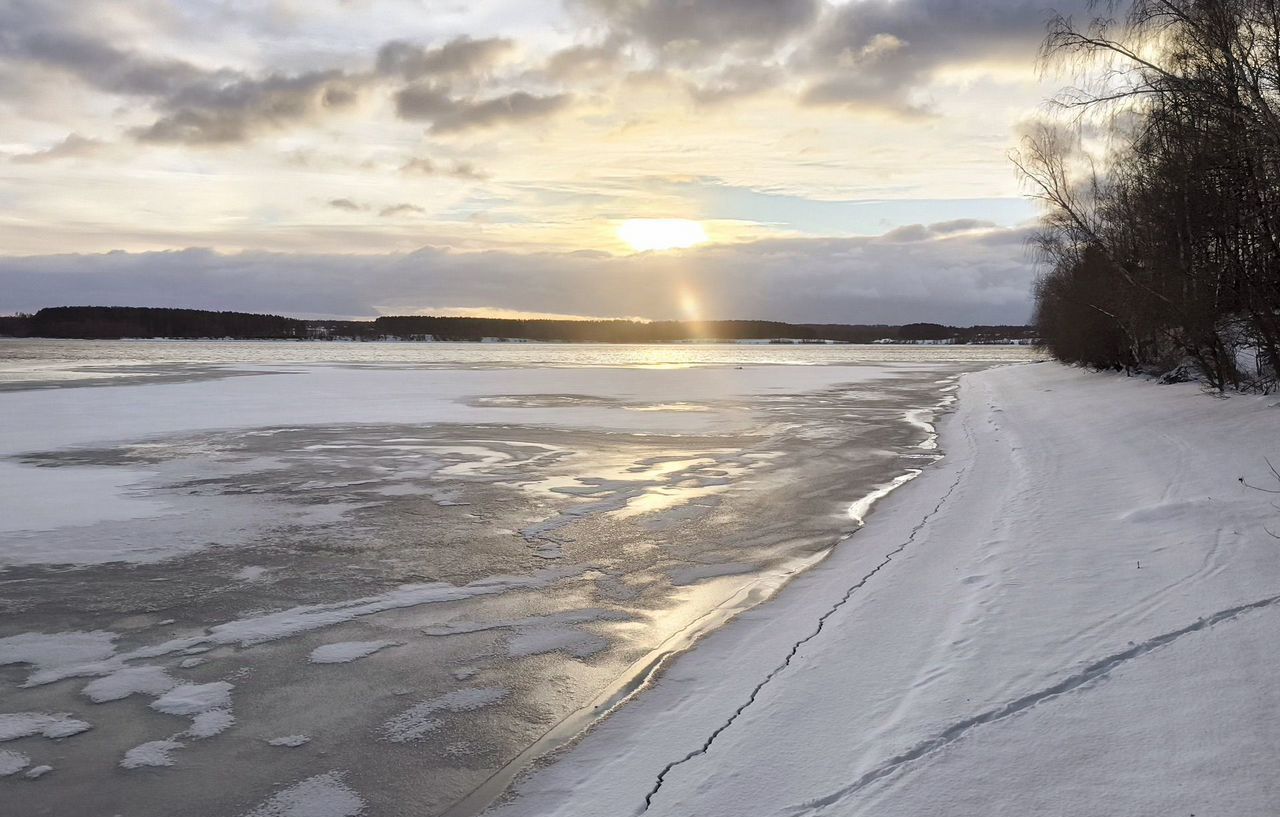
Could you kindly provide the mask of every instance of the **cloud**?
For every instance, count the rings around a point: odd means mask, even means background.
[[[34,152],[12,155],[10,160],[17,163],[29,163],[34,164],[64,159],[90,156],[98,153],[106,147],[106,143],[95,139],[83,137],[75,133],[71,133],[62,141],[45,149]]]
[[[379,74],[398,76],[406,80],[415,80],[427,76],[479,74],[492,69],[515,50],[515,42],[505,38],[473,39],[464,36],[455,39],[438,48],[428,49],[416,44],[400,40],[387,42],[377,51],[376,70]]]
[[[683,252],[619,256],[590,253],[461,252],[429,247],[405,255],[311,255],[256,252],[221,254],[205,250],[127,254],[0,257],[0,287],[9,309],[28,310],[64,303],[70,291],[80,303],[121,303],[350,316],[413,312],[432,305],[564,314],[681,318],[680,292],[694,292],[709,318],[767,318],[800,322],[889,323],[932,321],[957,324],[1022,322],[1028,319],[1034,266],[1022,230],[965,230],[935,225],[913,242],[892,236],[827,239],[780,239],[730,245],[711,245]]]
[[[74,30],[70,21],[60,17],[53,3],[42,13],[29,13],[43,4],[17,2],[0,12],[0,56],[11,61],[23,61],[70,74],[89,86],[115,94],[160,97],[173,93],[190,83],[205,79],[210,73],[180,59],[153,58],[119,47],[96,36]]]
[[[714,61],[727,49],[741,49],[754,52],[771,51],[783,41],[809,27],[818,18],[819,0],[578,0],[579,5],[602,18],[615,34],[646,44],[664,56],[686,62]]]
[[[150,126],[134,131],[141,141],[195,144],[223,144],[243,141],[265,131],[282,129],[299,123],[317,120],[326,114],[352,108],[358,100],[365,81],[333,69],[290,76],[274,74],[259,78],[243,78],[224,83],[203,81],[190,84],[169,95],[159,102],[160,108],[170,111]]]
[[[134,129],[133,134],[139,141],[211,145],[243,142],[263,132],[287,128],[354,105],[367,78],[335,70],[316,70],[289,74],[270,70],[258,76],[232,68],[205,68],[184,60],[150,55],[113,40],[109,30],[84,30],[81,14],[74,14],[57,3],[17,3],[0,10],[0,60],[9,65],[28,65],[68,75],[88,87],[117,96],[142,99],[160,115],[151,125]]]
[[[379,212],[380,217],[390,217],[406,215],[425,214],[426,210],[419,206],[407,203],[401,203],[382,208]]]
[[[464,161],[454,161],[445,166],[440,165],[428,158],[422,157],[414,157],[405,162],[400,169],[402,173],[411,175],[434,176],[447,176],[460,179],[477,181],[487,179],[488,175],[475,167],[472,163]]]
[[[423,207],[409,203],[397,203],[376,208],[380,217],[387,218],[400,216],[425,214],[427,212]],[[349,198],[338,198],[330,200],[326,205],[331,208],[347,212],[364,212],[373,211],[375,207],[369,204],[355,201]]]
[[[363,44],[351,38],[347,55],[298,58],[287,68],[277,65],[284,57],[265,46],[263,66],[218,66],[215,48],[184,49],[171,35],[180,28],[165,15],[146,32],[143,13],[109,2],[86,10],[67,0],[0,2],[0,93],[36,96],[32,88],[59,89],[67,84],[49,81],[52,75],[71,77],[87,89],[122,98],[138,142],[208,147],[242,144],[266,135],[320,125],[332,117],[379,108],[361,102],[391,92],[400,119],[427,123],[436,135],[542,121],[615,84],[657,78],[685,91],[700,106],[723,105],[787,87],[799,103],[916,117],[932,113],[925,93],[931,81],[950,67],[1013,60],[1030,65],[1043,32],[1048,0],[864,0],[836,5],[817,0],[572,0],[570,6],[586,15],[588,41],[559,49],[522,70],[502,71],[522,58],[521,45],[509,37],[464,35],[433,45],[402,38]],[[267,15],[238,10],[223,17],[266,36]],[[306,31],[306,15],[289,12],[287,30]],[[190,25],[200,16],[169,11]],[[39,93],[38,104],[49,107],[52,91]],[[137,126],[139,113],[151,118]]]
[[[881,239],[888,242],[899,242],[906,243],[927,241],[960,233],[980,231],[1008,232],[994,229],[998,226],[991,221],[969,218],[963,218],[925,225],[921,224],[906,225],[892,230],[884,234]]]
[[[1054,9],[1044,0],[976,0],[959,4],[953,0],[862,0],[841,6],[828,17],[813,38],[800,48],[792,61],[792,68],[812,78],[801,100],[810,105],[838,105],[918,116],[927,112],[927,107],[912,97],[946,68],[982,63],[1013,62],[1027,66],[1033,65],[1048,20]],[[1083,0],[1065,0],[1065,6],[1085,7]]]
[[[541,96],[519,91],[488,99],[461,103],[445,116],[435,118],[431,128],[433,132],[442,133],[454,132],[506,123],[516,123],[545,118],[566,108],[573,101],[570,94],[554,94]]]
[[[606,42],[596,45],[576,45],[559,50],[548,58],[542,72],[552,80],[575,81],[611,74],[623,63],[621,38],[611,37]]]
[[[395,94],[396,113],[400,118],[410,120],[428,120],[447,115],[452,112],[457,104],[445,87],[434,83],[422,82],[403,88]]]
[[[404,118],[423,119],[431,109],[439,113],[441,132],[537,119],[567,105],[568,94],[536,95],[514,89],[477,100],[459,97],[449,84],[463,78],[477,79],[497,66],[515,50],[515,42],[504,38],[472,39],[464,35],[432,49],[400,39],[381,44],[371,69],[359,71],[329,68],[295,71],[206,68],[184,60],[150,55],[114,40],[108,31],[81,30],[76,16],[56,4],[20,3],[0,10],[0,68],[34,67],[68,75],[88,87],[109,94],[139,99],[157,114],[152,122],[129,131],[139,142],[215,146],[248,142],[261,135],[317,123],[332,115],[353,111],[370,89],[428,78],[441,85],[409,85],[396,96]]]
[[[535,95],[524,91],[518,91],[486,99],[477,100],[454,98],[447,89],[433,83],[418,83],[401,90],[396,96],[397,113],[403,120],[429,120],[432,133],[452,133],[510,123],[520,123],[546,118],[568,107],[573,98],[568,94]]]

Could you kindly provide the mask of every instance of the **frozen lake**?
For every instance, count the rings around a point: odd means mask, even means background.
[[[948,404],[957,374],[1031,356],[1018,348],[733,345],[591,346],[492,344],[0,341],[0,772],[12,767],[14,779],[51,765],[22,790],[30,815],[77,815],[91,802],[100,813],[212,815],[275,814],[316,797],[340,807],[333,814],[462,814],[479,809],[534,758],[567,742],[661,671],[663,660],[737,612],[765,599],[859,527],[874,497],[935,460],[931,422]]]

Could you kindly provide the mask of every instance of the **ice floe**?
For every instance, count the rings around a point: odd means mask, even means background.
[[[0,750],[0,777],[5,777],[13,775],[25,769],[30,764],[30,758],[26,755],[22,753],[10,750]]]
[[[0,742],[38,735],[53,739],[69,737],[91,729],[91,724],[73,717],[67,713],[21,712],[0,714]]]
[[[390,646],[395,646],[397,642],[386,640],[377,640],[373,641],[364,641],[342,642],[324,645],[316,648],[310,653],[309,662],[315,664],[349,663],[371,655]]]
[[[84,687],[83,694],[95,703],[101,703],[123,699],[135,693],[142,693],[159,696],[167,692],[178,684],[163,667],[151,666],[124,667],[108,675],[95,679]]]
[[[231,703],[230,692],[235,686],[231,683],[222,681],[203,684],[183,684],[173,688],[152,702],[151,707],[156,710],[167,714],[193,716],[213,710],[229,708]]]
[[[144,767],[167,767],[175,764],[171,753],[185,745],[172,738],[143,743],[127,751],[119,764],[124,769],[134,769]]]

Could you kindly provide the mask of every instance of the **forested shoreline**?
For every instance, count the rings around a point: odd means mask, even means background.
[[[729,340],[871,343],[879,341],[957,343],[1029,342],[1034,336],[1027,326],[989,326],[955,327],[929,323],[891,325],[794,324],[770,321],[738,320],[694,322],[680,321],[582,320],[528,320],[438,316],[386,316],[366,321],[312,320],[260,314],[183,309],[93,306],[45,308],[31,315],[0,317],[0,336],[96,339],[126,338],[335,340],[478,341],[490,339],[556,342],[635,343]]]
[[[1013,158],[1046,210],[1036,242],[1049,269],[1036,283],[1034,323],[1045,347],[1060,360],[1094,366],[1192,374],[1215,388],[1275,389],[1280,350],[1280,0],[1138,0],[1122,4],[1097,4],[1093,20],[1052,19],[1042,53],[1047,65],[1073,67],[1081,83],[1054,100],[1059,117],[1036,127]]]

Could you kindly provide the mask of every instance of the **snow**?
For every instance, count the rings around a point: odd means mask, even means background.
[[[0,777],[5,777],[13,775],[25,769],[30,764],[30,758],[26,755],[22,753],[10,750],[0,750]]]
[[[501,688],[463,688],[420,703],[392,718],[383,725],[382,731],[386,740],[398,743],[410,742],[419,739],[443,725],[443,721],[434,716],[440,713],[473,711],[501,701],[508,695],[508,691]]]
[[[5,423],[0,424],[0,495],[8,499],[0,530],[19,534],[0,537],[0,564],[151,562],[189,551],[177,540],[168,548],[118,537],[84,537],[75,548],[49,545],[31,531],[153,517],[176,512],[172,504],[136,495],[129,489],[149,476],[145,469],[120,467],[35,466],[6,459],[24,453],[152,439],[159,436],[211,430],[387,423],[472,423],[525,424],[646,433],[728,433],[750,426],[751,412],[729,401],[753,395],[802,392],[845,383],[894,377],[895,367],[843,365],[676,369],[583,368],[449,369],[254,366],[237,368],[260,374],[189,382],[15,391],[3,394]],[[493,395],[608,395],[612,400],[565,405],[483,406],[474,400]],[[651,405],[655,393],[671,404],[718,402],[715,410],[699,412],[681,410],[633,411],[629,403]],[[48,503],[47,497],[75,495],[76,503]],[[237,578],[248,583],[265,579],[264,574],[245,574]],[[485,464],[465,463],[455,466],[461,473]]]
[[[311,653],[309,659],[310,663],[317,664],[348,663],[368,656],[390,646],[395,646],[397,642],[386,640],[360,641],[334,643],[315,648]]]
[[[243,817],[355,817],[365,812],[365,804],[361,797],[345,783],[343,773],[335,771],[308,778],[275,794]]]
[[[54,767],[50,765],[39,765],[31,768],[25,772],[24,777],[33,780],[38,779],[43,776],[54,770]]]
[[[871,365],[715,367],[655,369],[623,368],[528,368],[452,369],[297,366],[236,366],[237,370],[264,374],[180,383],[107,386],[90,389],[52,389],[9,392],[4,397],[7,421],[0,431],[0,455],[210,429],[373,423],[481,423],[546,424],[611,430],[689,433],[724,429],[726,412],[628,411],[626,400],[651,405],[653,395],[663,395],[663,403],[697,403],[763,394],[817,390],[840,383],[863,382],[893,377],[893,366]],[[492,395],[607,395],[621,402],[544,407],[475,407],[469,401]],[[291,394],[289,401],[280,401],[279,394]]]
[[[310,736],[298,734],[278,737],[270,739],[266,741],[269,745],[279,747],[296,748],[306,744],[311,740]]]
[[[0,742],[37,735],[52,739],[69,737],[91,729],[91,724],[73,717],[68,713],[21,712],[0,714]]]
[[[572,572],[547,570],[524,576],[496,576],[459,586],[441,582],[406,585],[381,595],[330,604],[303,606],[252,618],[238,620],[215,626],[209,630],[208,641],[217,644],[236,644],[250,646],[349,621],[359,617],[386,611],[506,592],[513,589],[528,589],[543,586]]]
[[[177,681],[170,677],[164,667],[148,666],[123,668],[103,677],[95,679],[84,687],[83,694],[95,703],[120,700],[136,693],[144,693],[156,696],[163,694],[177,685]]]
[[[36,669],[21,686],[34,687],[74,677],[106,676],[120,671],[131,660],[151,659],[175,653],[191,654],[226,645],[253,646],[348,622],[360,617],[387,611],[503,593],[513,590],[536,589],[581,572],[583,567],[538,571],[526,576],[493,576],[462,585],[439,582],[405,585],[383,594],[325,604],[307,605],[231,621],[211,627],[205,633],[181,637],[115,654],[113,643],[117,634],[103,632],[29,633],[0,640],[0,664],[31,663]]]
[[[38,672],[54,672],[65,667],[79,666],[108,659],[115,653],[114,642],[118,636],[114,633],[101,631],[86,632],[44,633],[25,633],[0,639],[0,666],[23,663],[32,665]]]
[[[222,681],[203,684],[182,684],[172,689],[152,702],[151,707],[156,710],[168,714],[192,716],[218,709],[228,709],[231,703],[230,692],[234,687],[232,683]]]
[[[166,767],[174,765],[174,759],[170,756],[172,752],[184,746],[184,744],[170,738],[144,743],[127,751],[119,764],[124,769],[134,769],[144,767]]]
[[[1192,384],[1170,386],[1044,364],[999,368],[963,377],[956,412],[937,421],[943,459],[879,502],[864,528],[770,602],[746,612],[673,662],[651,687],[588,734],[570,751],[517,786],[518,797],[493,814],[598,817],[626,814],[842,815],[1213,814],[1264,816],[1280,813],[1280,782],[1274,775],[1275,748],[1280,745],[1280,691],[1272,677],[1280,656],[1280,548],[1275,497],[1243,486],[1238,479],[1274,488],[1265,459],[1280,463],[1280,415],[1273,397],[1210,398]]]
[[[32,530],[50,530],[66,526],[82,526],[111,521],[121,521],[155,516],[171,511],[166,502],[132,496],[128,488],[150,475],[146,471],[134,468],[34,467],[0,460],[0,497],[25,497],[76,496],[76,502],[24,502],[13,506],[13,511],[0,515],[0,532]],[[82,552],[58,554],[60,559],[67,562],[97,563],[104,548],[108,553],[128,544],[90,542]],[[11,563],[28,563],[28,559],[16,554]]]
[[[228,709],[212,709],[195,715],[192,720],[192,725],[184,734],[199,739],[212,737],[221,733],[234,724],[235,718]]]

